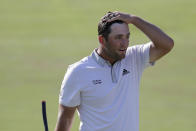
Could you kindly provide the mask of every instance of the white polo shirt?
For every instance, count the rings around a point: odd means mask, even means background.
[[[105,60],[97,54],[95,50],[90,56],[84,58],[78,62],[69,66],[62,83],[61,90],[59,98],[59,103],[65,106],[72,107],[80,105],[78,109],[79,114],[81,123],[80,124],[80,131],[139,131],[139,85],[141,76],[143,71],[147,66],[151,65],[149,62],[149,51],[151,42],[146,44],[133,46],[128,48],[126,54],[125,58],[116,62],[112,67],[109,62]]]

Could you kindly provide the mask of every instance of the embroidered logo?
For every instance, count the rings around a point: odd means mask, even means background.
[[[99,84],[103,83],[102,82],[101,80],[92,80],[92,81],[94,85]]]
[[[122,74],[123,76],[131,72],[125,69],[123,69],[123,73]]]

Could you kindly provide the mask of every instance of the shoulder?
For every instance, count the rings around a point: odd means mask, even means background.
[[[150,46],[151,48],[152,42],[149,42],[145,44],[135,45],[127,48],[126,57],[128,58],[132,57],[130,58],[136,58],[137,59],[142,57],[149,56]]]
[[[85,72],[86,69],[90,66],[94,65],[94,62],[90,56],[86,56],[88,57],[85,57],[82,59],[68,66],[68,72],[70,72],[70,73],[78,75]]]
[[[138,64],[140,61],[148,60],[150,47],[151,46],[151,42],[149,42],[149,43],[137,45],[134,45],[127,48],[126,56],[124,60],[126,62],[130,64],[130,62]]]
[[[145,51],[145,50],[149,50],[152,43],[153,42],[149,42],[145,44],[136,45],[128,47],[127,51],[127,55],[138,53],[141,53]]]

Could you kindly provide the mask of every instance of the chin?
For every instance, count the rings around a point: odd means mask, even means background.
[[[121,60],[125,58],[126,54],[122,53],[116,53],[113,57],[113,59],[117,60],[115,61]]]
[[[126,54],[126,52],[121,53],[123,52],[119,53],[118,56],[121,60],[122,59],[125,58]]]
[[[125,58],[125,54],[122,55],[122,54],[118,56],[118,60],[124,59]]]
[[[125,55],[124,55],[120,58],[123,59],[125,58]]]

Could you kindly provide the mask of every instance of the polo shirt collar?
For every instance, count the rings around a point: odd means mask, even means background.
[[[92,56],[92,57],[97,63],[103,67],[107,65],[107,66],[111,66],[111,63],[108,61],[104,59],[100,56],[98,55],[97,50],[98,49],[94,49],[94,50],[91,56]]]

